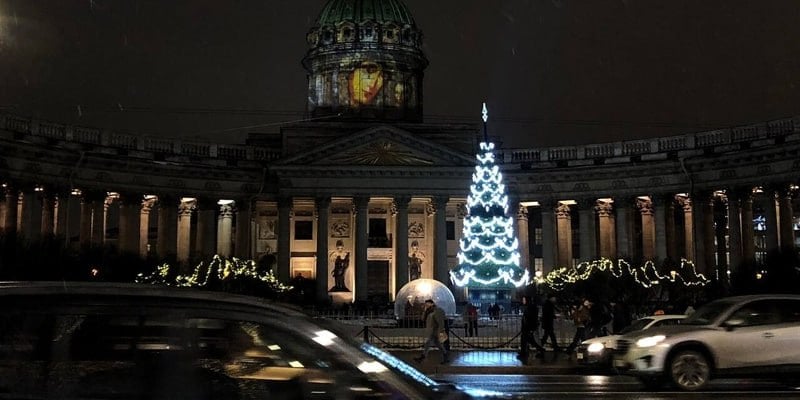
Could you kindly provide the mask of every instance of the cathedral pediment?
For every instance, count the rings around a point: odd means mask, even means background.
[[[474,165],[473,156],[448,148],[444,145],[420,138],[404,130],[388,126],[380,126],[372,128],[347,136],[342,137],[313,149],[276,162],[276,165],[356,166],[469,166]]]

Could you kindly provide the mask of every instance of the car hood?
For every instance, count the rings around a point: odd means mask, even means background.
[[[617,339],[620,338],[620,335],[607,335],[609,336],[604,336],[592,338],[586,340],[581,343],[585,345],[589,345],[595,343],[600,343],[608,347],[610,345],[614,345]]]
[[[652,328],[640,331],[631,332],[620,337],[620,339],[630,340],[634,341],[644,337],[656,336],[657,335],[671,336],[687,332],[712,329],[712,327],[708,325],[671,325],[673,326],[668,326]]]

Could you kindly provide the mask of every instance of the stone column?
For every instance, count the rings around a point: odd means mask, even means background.
[[[66,246],[70,245],[71,238],[74,234],[75,230],[74,231],[75,220],[70,206],[74,200],[75,201],[69,192],[65,191],[57,194],[55,198],[54,219],[54,234],[64,240],[64,245]]]
[[[106,225],[106,211],[109,199],[106,193],[98,194],[93,198],[91,206],[92,210],[91,237],[91,245],[94,247],[102,247],[105,243],[106,233],[105,229]]]
[[[700,231],[701,239],[703,243],[703,252],[698,254],[704,258],[707,276],[712,276],[717,268],[716,259],[715,232],[714,221],[714,198],[710,192],[703,194],[703,201],[700,205],[703,214],[701,219],[697,219],[703,223],[700,227],[696,226],[696,230]]]
[[[0,228],[8,235],[16,233],[18,214],[18,207],[19,193],[17,189],[7,185],[4,188],[4,200],[5,210],[3,213],[3,218],[0,222]]]
[[[277,278],[285,282],[291,279],[290,274],[291,244],[291,239],[290,235],[291,229],[291,214],[293,202],[292,198],[288,197],[282,197],[278,199],[278,239],[277,260],[278,264],[277,269]]]
[[[521,266],[527,270],[532,278],[535,273],[535,269],[530,260],[530,250],[528,208],[519,203],[516,204],[519,204],[517,214],[516,212],[519,243],[519,251],[521,256],[520,260]]]
[[[205,197],[197,199],[197,226],[195,244],[195,251],[205,263],[210,262],[217,249],[217,234],[218,230],[216,222],[216,210],[218,206],[217,201],[210,198]]]
[[[556,264],[556,243],[557,239],[556,232],[555,209],[557,202],[550,199],[540,201],[541,206],[542,226],[542,240],[543,276],[545,276],[555,268],[562,266]]]
[[[396,196],[394,199],[394,205],[396,210],[395,237],[395,246],[396,250],[395,257],[395,295],[409,280],[409,268],[408,261],[409,257],[408,224],[408,208],[411,200],[411,196]]]
[[[162,258],[177,254],[177,212],[178,208],[177,199],[173,197],[164,195],[158,195],[158,202],[159,208],[158,215],[157,248],[158,256]]]
[[[597,259],[597,245],[596,236],[597,224],[595,212],[596,199],[579,199],[578,206],[580,237],[579,249],[580,253],[580,261],[585,262]]]
[[[727,193],[728,238],[730,265],[731,273],[736,272],[743,262],[742,239],[740,207],[740,201],[739,194],[733,190],[729,190]]]
[[[40,232],[41,237],[55,236],[56,198],[54,194],[48,193],[41,196],[42,208],[42,214]]]
[[[701,272],[698,261],[695,256],[695,236],[692,200],[689,198],[681,198],[681,202],[684,219],[683,218],[684,226],[684,258],[693,262]]]
[[[784,187],[779,193],[779,200],[780,230],[780,246],[783,251],[794,249],[795,245],[795,236],[793,228],[793,209],[792,204],[793,194],[791,189]]]
[[[330,235],[329,226],[329,219],[331,204],[331,200],[330,196],[317,197],[315,203],[316,208],[317,224],[316,268],[315,273],[316,278],[315,283],[316,294],[315,296],[317,300],[322,300],[328,298],[328,290],[329,262],[329,239]]]
[[[231,202],[227,203],[219,204],[219,211],[217,229],[217,235],[216,250],[218,255],[224,258],[230,258],[232,254],[231,248],[232,242],[232,225],[235,203]]]
[[[650,195],[650,203],[653,210],[653,222],[654,226],[653,230],[654,236],[654,260],[660,263],[664,261],[667,257],[667,244],[666,221],[668,213],[667,212],[667,202],[665,196],[661,194]]]
[[[368,262],[367,258],[368,240],[368,210],[369,196],[362,195],[354,198],[356,217],[355,257],[355,292],[356,300],[361,301],[368,301],[368,272],[367,268]]]
[[[79,240],[81,246],[89,246],[91,243],[92,221],[92,201],[89,197],[88,193],[84,192],[81,197],[80,212]]]
[[[600,257],[610,259],[616,261],[615,234],[613,212],[613,204],[610,202],[598,200],[595,209],[597,213],[599,226],[600,250]]]
[[[433,196],[433,205],[435,210],[434,221],[434,278],[448,287],[450,286],[450,269],[447,263],[447,249],[446,226],[446,209],[449,198],[447,195]]]
[[[146,259],[149,254],[149,232],[151,211],[156,203],[156,199],[153,195],[143,199],[141,205],[139,216],[139,230],[138,235],[139,239],[138,241],[139,247],[138,252],[141,257]]]
[[[614,198],[614,206],[616,213],[615,218],[616,238],[617,242],[616,251],[616,258],[620,258],[630,260],[634,255],[632,249],[633,240],[632,237],[632,199],[626,197],[618,198]]]
[[[177,241],[177,262],[185,266],[189,260],[191,247],[191,227],[192,215],[196,207],[196,200],[193,199],[189,200],[182,200],[178,207]]]
[[[742,240],[742,248],[743,262],[746,263],[751,264],[755,263],[755,235],[753,223],[753,197],[751,189],[746,189],[740,198],[741,212]]]
[[[572,237],[571,214],[570,206],[559,202],[556,207],[557,251],[557,261],[559,267],[572,267]]]
[[[252,205],[250,200],[237,201],[236,214],[236,236],[234,242],[234,248],[236,256],[242,259],[251,259],[252,219],[251,214]]]
[[[764,188],[763,199],[766,221],[766,253],[769,254],[776,252],[779,247],[779,242],[778,235],[779,231],[778,222],[776,198],[776,191],[774,187],[768,186]]]
[[[637,207],[640,212],[642,231],[642,256],[644,261],[656,261],[656,240],[655,217],[655,212],[653,203],[650,198],[646,199],[637,198]]]

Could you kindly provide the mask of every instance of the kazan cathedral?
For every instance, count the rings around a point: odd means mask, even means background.
[[[436,124],[423,121],[423,75],[428,62],[421,49],[422,33],[402,0],[329,0],[307,35],[308,51],[301,63],[308,73],[307,110],[313,120],[284,126],[278,134],[250,134],[244,144],[225,144],[141,136],[4,114],[0,115],[0,180],[5,195],[0,200],[0,229],[33,240],[51,236],[74,248],[110,246],[145,257],[173,257],[183,264],[209,259],[215,255],[257,260],[273,256],[278,277],[285,282],[299,275],[315,281],[315,298],[344,303],[380,298],[392,301],[400,288],[414,278],[437,279],[464,297],[451,283],[450,271],[458,266],[459,244],[467,211],[466,203],[482,135],[477,124]],[[554,148],[494,149],[510,201],[509,208],[519,245],[520,265],[540,279],[553,270],[603,258],[638,263],[689,260],[699,274],[724,281],[742,265],[760,263],[773,249],[798,247],[798,185],[800,178],[800,116],[739,127],[650,139]],[[484,304],[500,300],[488,292],[469,300]]]

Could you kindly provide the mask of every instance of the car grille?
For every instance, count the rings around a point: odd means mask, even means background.
[[[616,345],[615,354],[623,355],[626,354],[631,346],[631,341],[622,339],[618,340],[617,339]]]

